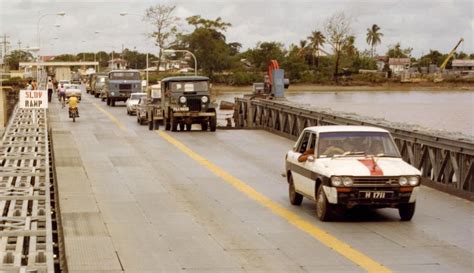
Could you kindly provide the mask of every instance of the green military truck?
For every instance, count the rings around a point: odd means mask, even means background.
[[[161,82],[161,90],[163,94],[161,105],[163,112],[164,125],[166,130],[177,131],[179,126],[180,131],[190,131],[193,124],[200,124],[202,131],[215,131],[217,123],[216,105],[211,102],[210,93],[210,85],[208,77],[196,76],[182,76],[178,77],[172,77],[164,78]]]

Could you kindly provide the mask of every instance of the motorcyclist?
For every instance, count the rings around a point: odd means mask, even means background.
[[[76,111],[77,117],[79,117],[78,105],[79,101],[75,94],[74,94],[69,97],[68,106],[69,104],[69,116],[71,117],[72,110],[75,109]]]

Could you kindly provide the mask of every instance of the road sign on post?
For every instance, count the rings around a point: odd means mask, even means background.
[[[44,109],[48,108],[48,94],[47,90],[20,90],[19,103],[19,107],[22,108],[26,108],[35,109],[37,108]]]

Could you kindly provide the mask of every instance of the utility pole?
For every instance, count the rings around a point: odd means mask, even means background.
[[[1,43],[0,41],[0,44],[2,44],[3,50],[2,56],[3,58],[6,54],[8,45],[11,43],[6,40],[9,38],[11,38],[5,34],[4,34],[2,38],[3,38]]]
[[[20,40],[17,42],[19,49],[20,50],[21,50],[21,46],[22,42]]]

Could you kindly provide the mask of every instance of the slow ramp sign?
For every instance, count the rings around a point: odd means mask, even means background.
[[[20,90],[19,99],[19,104],[20,108],[28,108],[33,109],[37,108],[44,109],[48,108],[48,94],[47,90]]]

